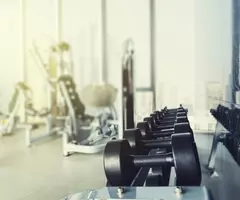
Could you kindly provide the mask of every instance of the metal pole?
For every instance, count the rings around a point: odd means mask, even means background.
[[[62,41],[62,0],[56,0],[56,39],[58,43]]]
[[[102,61],[101,66],[101,72],[100,72],[102,75],[102,81],[107,81],[108,79],[107,68],[108,70],[108,62],[107,58],[108,54],[107,45],[107,0],[102,0],[101,3],[101,57]]]
[[[20,27],[21,31],[20,32],[21,36],[20,41],[20,55],[21,61],[20,65],[21,69],[21,80],[24,82],[28,81],[27,80],[27,67],[26,42],[26,7],[26,1],[24,0],[20,0]],[[20,113],[21,119],[23,119],[24,122],[27,122],[27,117],[23,109],[23,112]]]
[[[232,19],[232,72],[231,70],[232,76],[231,75],[232,81],[232,86],[231,84],[232,92],[231,90],[232,96],[232,102],[235,103],[236,97],[235,93],[236,89],[236,67],[238,67],[239,59],[239,49],[238,32],[237,28],[238,26],[237,20],[238,14],[238,9],[236,9],[237,4],[237,0],[233,0],[232,3],[232,14],[233,12]]]
[[[151,81],[151,85],[153,97],[152,98],[153,106],[153,110],[157,109],[156,108],[156,92],[155,69],[155,53],[156,55],[155,48],[156,41],[155,28],[155,0],[150,0],[149,4],[150,8],[150,18],[149,16],[150,22],[150,66],[151,72],[150,77]]]

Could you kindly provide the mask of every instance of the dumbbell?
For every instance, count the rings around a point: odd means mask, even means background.
[[[168,114],[175,114],[175,113],[183,111],[188,112],[188,110],[187,109],[182,107],[181,105],[179,108],[168,109],[167,107],[166,107],[160,111],[167,113]]]
[[[181,105],[177,108],[172,108],[170,109],[166,107],[168,106],[166,106],[161,110],[169,113],[174,113],[180,110],[184,109],[182,105],[180,104]]]
[[[171,137],[166,138],[162,139],[163,138],[159,137],[155,140],[144,140],[141,131],[138,129],[128,129],[124,131],[123,138],[127,139],[133,151],[133,155],[142,154],[146,155],[153,149],[160,149],[165,152],[171,152],[172,148],[172,146]],[[151,169],[153,173],[148,178],[146,181],[146,185],[151,186],[157,185],[166,186],[170,183],[169,182],[171,168],[166,166],[160,169],[158,168],[153,168]],[[186,132],[190,132],[192,135],[192,139],[194,143],[194,139],[192,131],[189,125],[190,124],[179,124],[176,128],[174,132],[174,134],[175,134]],[[146,122],[140,122],[136,125],[142,128],[143,135],[147,133],[149,139],[152,139],[152,134],[149,129],[148,123]],[[197,159],[199,159],[197,149],[196,151],[196,155]]]
[[[187,122],[188,120],[187,115],[179,115],[178,117],[178,115],[175,117],[171,119],[159,119],[157,115],[157,113],[152,113],[151,115],[150,113],[150,118],[151,116],[154,122],[154,124],[159,125],[171,125],[177,122]]]
[[[156,114],[156,118],[159,120],[173,120],[177,117],[183,116],[187,116],[187,112],[185,110],[181,110],[179,111],[171,114],[159,111],[155,111],[152,113]]]
[[[166,119],[164,120],[168,119],[170,120],[175,118],[177,116],[186,116],[187,114],[187,112],[183,109],[181,109],[174,113],[169,113],[165,111],[155,111],[152,113],[157,114],[157,117],[159,120]]]
[[[127,139],[135,155],[139,154],[143,154],[145,155],[149,153],[152,149],[160,149],[166,152],[170,152],[172,148],[172,144],[171,137],[167,138],[168,139],[163,139],[159,137],[155,140],[144,140],[141,131],[138,129],[128,129],[124,131],[123,138]],[[170,174],[171,170],[169,167],[164,167],[161,169],[157,168],[153,168],[151,176],[147,178],[146,184],[151,186],[155,185],[167,186],[169,183]],[[189,124],[179,124],[175,129],[174,134],[184,133],[189,132],[192,136],[192,142],[195,142],[192,130]],[[136,127],[141,127],[143,133],[150,133],[148,123],[144,122],[139,122]],[[196,148],[195,153],[196,158],[200,163],[197,150]],[[151,132],[149,136],[148,134],[148,138],[151,138]]]
[[[150,127],[148,122],[139,122],[136,127],[140,130],[141,134],[141,138],[145,140],[146,143],[148,141],[153,144],[151,144],[147,145],[149,146],[149,149],[151,145],[152,147],[158,143],[160,143],[158,142],[162,143],[162,149],[163,147],[163,146],[167,146],[171,144],[170,137],[174,134],[184,133],[188,132],[191,136],[192,137],[192,141],[195,142],[194,137],[194,135],[190,125],[189,122],[182,123],[178,123],[174,124],[174,128],[173,129],[152,131]],[[155,140],[157,142],[154,142],[154,138],[155,139],[160,139],[163,141],[161,142],[159,141],[161,140]],[[198,153],[196,148],[195,151],[196,156],[198,156]],[[130,144],[134,146],[134,145],[135,144],[130,142]],[[153,140],[153,142],[150,141]],[[160,148],[160,147],[161,146],[157,147]],[[199,161],[199,158],[198,159]]]
[[[168,132],[172,130],[173,130],[175,124],[178,123],[189,123],[188,118],[184,117],[180,117],[175,119],[173,123],[169,124],[160,124],[160,125],[155,121],[153,117],[146,117],[142,120],[145,121],[149,124],[151,130],[154,131]]]
[[[135,154],[146,154],[153,149],[160,148],[163,150],[165,149],[166,152],[170,152],[172,147],[171,137],[168,137],[172,134],[177,134],[181,133],[188,132],[192,135],[192,141],[195,142],[193,133],[189,123],[180,123],[175,125],[174,130],[167,135],[165,134],[159,134],[159,132],[154,132],[150,131],[148,123],[144,122],[139,122],[137,125],[139,132],[134,134],[132,130],[126,130],[123,137],[128,140]],[[160,170],[160,173],[158,174],[155,172],[153,173],[156,175],[152,175],[153,182],[158,182],[155,180],[159,180],[159,176],[160,178],[166,181],[161,183],[166,186],[169,180],[168,173],[169,175],[170,171],[171,170],[166,167],[164,169]],[[195,153],[197,161],[200,163],[198,155],[197,149],[195,149]],[[162,174],[162,170],[166,170],[165,171],[166,174]],[[151,169],[154,171],[159,171],[158,169]],[[157,138],[156,141],[152,139]]]
[[[141,122],[137,123],[136,128],[138,128],[141,132],[143,139],[148,140],[155,139],[160,137],[162,138],[166,137],[170,137],[172,134],[177,133],[192,132],[192,130],[190,126],[189,122],[181,123],[175,123],[172,129],[168,129],[164,130],[165,129],[159,130],[152,130],[152,128],[149,122],[143,121],[145,122]]]
[[[199,186],[201,183],[201,171],[199,162],[196,160],[195,151],[196,148],[195,143],[192,142],[192,137],[190,133],[184,133],[172,135],[172,153],[167,154],[153,155],[138,155],[136,156],[132,155],[132,151],[131,147],[129,143],[126,139],[118,140],[113,140],[107,143],[104,152],[104,166],[105,174],[109,184],[112,186],[130,186],[132,182],[136,176],[138,169],[144,167],[149,167],[174,166],[176,174],[176,186]]]
[[[166,135],[162,136],[161,134],[157,133],[151,132],[147,123],[145,122],[141,122],[137,124],[137,128],[132,129],[128,129],[124,131],[123,138],[127,139],[134,153],[134,154],[145,153],[143,152],[148,153],[150,149],[165,148],[168,152],[171,148],[172,146],[171,137],[169,137],[173,134],[177,134],[184,133],[188,132],[191,136],[192,142],[194,142],[194,138],[193,133],[190,126],[187,124],[178,124],[175,129],[173,133],[169,133],[168,138],[162,138]],[[138,126],[139,127],[141,128],[139,130]],[[153,139],[156,138],[158,139]]]

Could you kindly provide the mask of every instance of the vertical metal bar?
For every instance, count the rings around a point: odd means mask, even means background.
[[[56,18],[55,16],[56,24],[56,37],[55,35],[56,39],[58,45],[61,41],[62,43],[62,0],[57,0],[55,1],[56,5]],[[64,69],[63,71],[63,55],[62,51],[59,52],[60,56],[59,55],[60,62],[60,66],[58,71],[57,69],[57,76],[58,76],[63,73]]]
[[[235,103],[236,103],[236,91],[239,90],[239,68],[239,18],[239,0],[233,0],[232,3],[232,14],[233,12],[232,19],[232,102]]]
[[[155,75],[155,46],[156,42],[155,27],[155,0],[149,0],[149,4],[150,8],[149,10],[150,14],[149,20],[150,20],[149,24],[150,22],[150,65],[151,73],[150,77],[151,81],[151,85],[153,97],[152,101],[153,103],[153,110],[157,109],[156,108],[156,89],[155,84],[156,86]]]
[[[58,43],[62,41],[62,0],[56,0],[56,39]]]
[[[92,22],[90,25],[90,30],[89,45],[90,49],[89,47],[90,62],[91,72],[92,73],[94,74],[95,68],[96,67],[95,62],[95,39],[94,41],[95,37],[94,38],[95,34],[94,25]],[[95,76],[91,76],[91,80],[90,81],[94,83],[96,78]],[[102,79],[101,75],[100,75],[100,79]],[[99,73],[101,74],[102,72]]]
[[[62,0],[55,0],[56,5],[55,6],[56,11],[55,9],[56,14],[55,18],[56,22],[56,36],[57,45],[61,42],[62,42],[63,37],[62,34],[62,28],[63,30],[62,23]],[[59,104],[61,102],[60,93],[60,92],[57,86],[55,85],[56,92],[49,91],[50,95],[51,93],[50,98],[49,107],[54,107],[54,111],[55,109],[57,113],[57,105],[55,105],[53,106],[53,102],[56,101],[56,104]],[[57,71],[57,77],[53,77],[55,78],[59,78],[58,77],[63,74],[64,70],[63,65],[63,53],[61,50],[59,53],[59,61],[60,61]]]
[[[102,81],[107,81],[108,79],[108,75],[107,71],[108,67],[108,62],[107,58],[108,54],[107,45],[108,45],[107,42],[107,0],[102,0],[101,3],[101,55],[102,59],[101,68],[101,72],[100,72],[102,75]]]
[[[26,48],[26,0],[20,0],[20,32],[21,36],[20,41],[20,52],[21,64],[20,62],[21,70],[21,79],[23,82],[27,81],[27,65]],[[27,117],[24,111],[20,114],[21,116],[21,120],[22,118],[25,123],[27,121]]]

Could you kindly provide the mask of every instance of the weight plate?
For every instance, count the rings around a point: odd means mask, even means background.
[[[152,135],[150,131],[150,128],[147,122],[141,122],[137,123],[137,126],[136,126],[141,132],[143,139],[152,139]]]
[[[124,131],[124,133],[123,138],[127,140],[129,143],[132,150],[132,154],[134,155],[141,154],[139,155],[144,154],[144,149],[142,141],[143,140],[142,138],[141,131],[139,129],[135,128],[136,129],[128,129]]]
[[[103,160],[104,164],[105,174],[107,178],[108,182],[111,186],[130,186],[133,180],[136,175],[137,171],[133,163],[133,159],[131,155],[132,150],[127,140],[123,139],[125,140],[113,140],[107,143],[107,144],[104,151],[104,156]]]
[[[146,117],[142,120],[145,121],[148,123],[150,130],[154,130],[154,122],[152,118],[153,117]]]
[[[196,159],[196,147],[194,142],[193,144],[191,133],[182,133],[180,134],[176,134],[172,135],[172,149],[175,166],[176,176],[177,177],[176,184],[180,186],[199,186],[201,183],[201,171],[200,164],[198,161],[198,155]]]

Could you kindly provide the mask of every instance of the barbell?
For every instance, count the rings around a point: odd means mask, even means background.
[[[196,148],[195,143],[192,142],[192,137],[190,133],[183,133],[179,134],[172,135],[172,152],[167,154],[153,155],[132,155],[132,151],[131,147],[129,143],[126,139],[118,140],[113,140],[107,143],[104,152],[104,166],[105,174],[109,184],[112,186],[130,186],[136,175],[139,169],[143,167],[149,167],[174,166],[176,174],[176,186],[199,186],[201,183],[201,171],[200,164],[195,155],[195,150]]]

